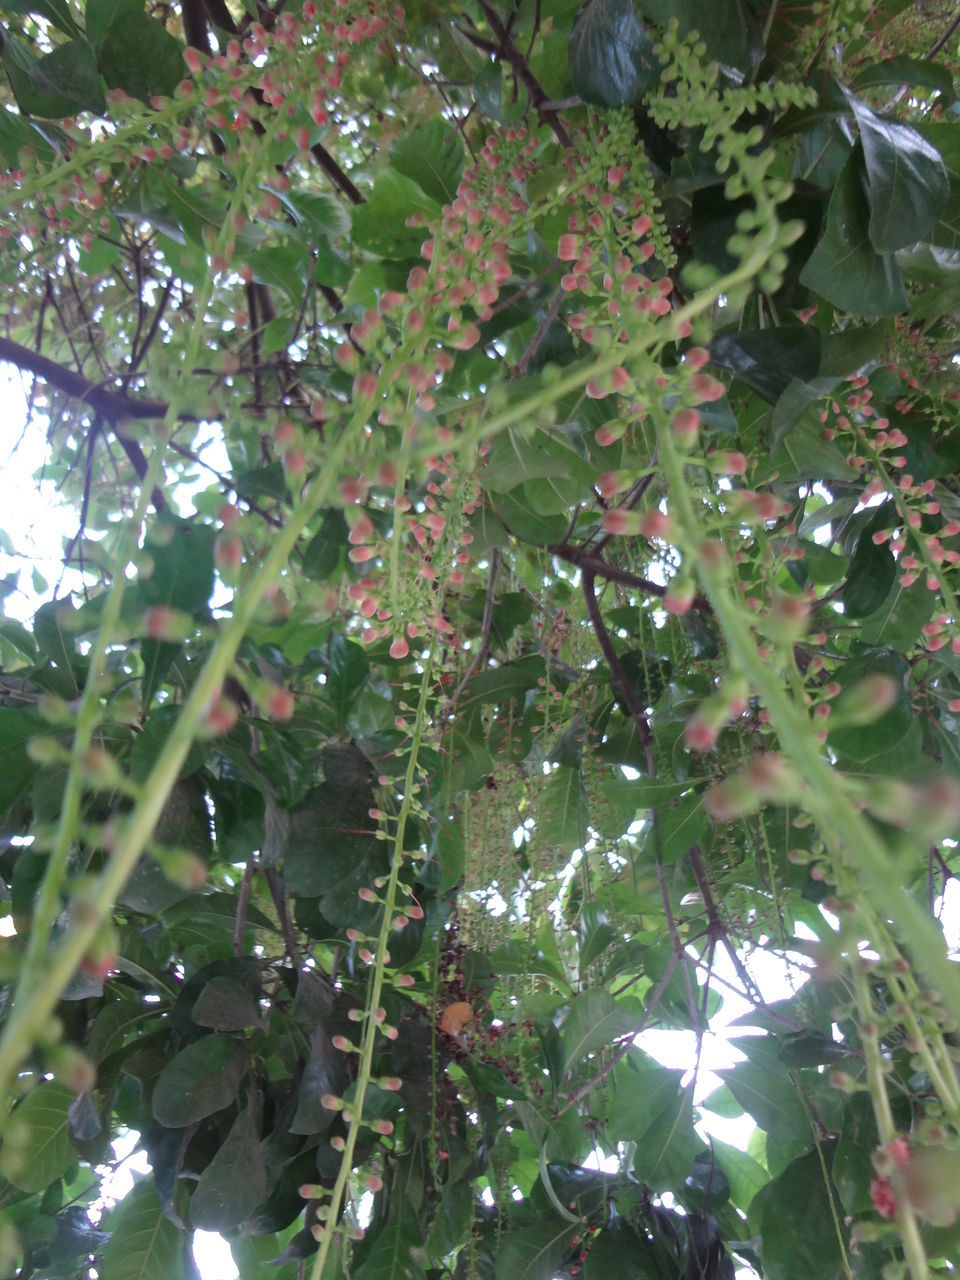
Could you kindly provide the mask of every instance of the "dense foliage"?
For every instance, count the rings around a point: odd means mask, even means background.
[[[725,1280],[746,1266],[773,1280],[945,1275],[960,1256],[960,974],[935,919],[960,831],[960,346],[960,20],[937,0],[572,0],[249,1],[3,0],[0,132],[0,357],[23,372],[32,430],[48,433],[46,477],[76,502],[77,530],[64,552],[74,590],[40,607],[30,628],[0,620],[0,890],[4,898],[0,1275],[168,1280],[195,1275],[195,1230],[225,1234],[243,1280],[555,1280]],[[737,1062],[702,1107],[757,1123],[747,1151],[701,1136],[696,1071],[667,1070],[633,1043],[643,1028],[685,1028],[697,1046],[732,989],[749,1002]],[[153,1170],[115,1207],[98,1199],[118,1133],[134,1130]],[[767,1004],[751,959],[762,950],[784,957],[794,994]]]

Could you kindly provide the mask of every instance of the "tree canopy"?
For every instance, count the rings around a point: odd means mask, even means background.
[[[22,373],[31,431],[47,433],[46,477],[76,506],[65,584],[27,625],[0,619],[0,1020],[0,1275],[47,1280],[191,1280],[195,1230],[223,1232],[243,1280],[727,1280],[746,1267],[772,1280],[951,1275],[960,1255],[960,972],[936,918],[960,839],[960,107],[960,18],[941,0],[368,0],[1,0],[0,358]],[[750,1006],[719,1090],[695,1095],[701,1037],[733,994]],[[100,1200],[115,1138],[134,1130],[153,1170],[115,1207]],[[636,1042],[651,1027],[693,1032],[690,1072],[664,1068]],[[748,1150],[703,1136],[702,1111],[756,1122]],[[792,993],[766,1000],[752,960],[781,956]]]

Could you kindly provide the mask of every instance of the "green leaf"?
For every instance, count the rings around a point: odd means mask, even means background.
[[[662,1110],[637,1144],[634,1156],[633,1172],[635,1177],[655,1191],[679,1192],[696,1158],[704,1150],[704,1144],[694,1130],[692,1088],[688,1087],[682,1091],[678,1100]]]
[[[166,1215],[151,1179],[136,1186],[122,1201],[110,1216],[111,1237],[99,1257],[98,1270],[102,1280],[182,1280],[185,1234],[174,1225]]]
[[[852,152],[839,178],[829,203],[823,235],[800,275],[801,282],[836,306],[854,313],[879,316],[908,310],[909,301],[900,271],[892,254],[879,254],[874,247],[869,230],[871,212],[864,186],[863,152],[859,144]]]
[[[949,178],[945,164],[936,148],[911,126],[879,117],[848,91],[847,97],[858,123],[865,162],[870,206],[869,237],[877,253],[887,254],[923,240],[936,223],[946,204],[949,192]]]
[[[936,596],[927,588],[924,580],[920,579],[910,587],[905,589],[895,579],[887,596],[864,622],[860,630],[860,636],[865,643],[903,652],[909,651],[921,636],[923,627],[932,617]]]
[[[105,103],[94,53],[85,41],[78,38],[62,44],[37,60],[27,46],[8,33],[4,33],[2,59],[19,107],[27,115],[53,118],[66,116],[84,110],[103,111]]]
[[[50,726],[37,712],[23,708],[0,707],[0,814],[7,810],[28,785],[39,767],[28,757],[27,749],[30,738],[48,732]]]
[[[590,0],[578,16],[571,32],[568,52],[570,74],[575,93],[592,105],[612,109],[633,105],[657,79],[660,67],[654,52],[654,41],[638,18],[632,0]]]
[[[901,54],[858,69],[854,80],[859,89],[879,85],[910,85],[934,88],[940,92],[940,101],[946,106],[952,104],[956,97],[952,76],[949,68],[928,59],[916,59]]]
[[[748,1061],[718,1073],[747,1113],[751,1115],[759,1126],[774,1137],[787,1140],[804,1140],[810,1137],[810,1125],[799,1093],[785,1073],[781,1075],[771,1071],[765,1063]]]
[[[421,245],[429,236],[428,224],[440,215],[440,204],[425,193],[415,181],[392,168],[380,170],[375,180],[373,190],[366,202],[352,209],[352,237],[354,245],[383,257],[402,259],[418,258]],[[425,220],[422,226],[409,228],[405,221],[414,215]]]
[[[545,845],[557,847],[571,852],[582,844],[587,834],[590,814],[588,801],[579,769],[561,766],[550,777],[544,785],[539,795],[537,826],[538,834]]]
[[[225,1035],[212,1034],[192,1043],[173,1057],[160,1074],[153,1093],[152,1108],[154,1118],[167,1128],[183,1127],[212,1115],[230,1105],[236,1096],[239,1085],[248,1068],[248,1059],[242,1044]]]
[[[613,1140],[638,1141],[663,1111],[674,1107],[679,1095],[683,1071],[664,1067],[634,1047],[615,1071],[606,1111],[607,1131]]]
[[[302,568],[306,576],[312,579],[324,581],[331,577],[344,564],[347,550],[347,540],[349,531],[342,511],[338,509],[325,511],[319,529],[309,542],[304,550]]]
[[[65,0],[4,0],[2,7],[6,12],[24,15],[32,14],[47,18],[55,26],[68,35],[73,36],[81,34]]]
[[[260,1010],[256,997],[245,987],[235,979],[225,976],[217,976],[207,982],[195,1003],[191,1013],[192,1020],[199,1025],[218,1031],[237,1031],[260,1025]]]
[[[438,1260],[445,1258],[465,1242],[468,1236],[473,1216],[473,1195],[470,1186],[463,1182],[449,1183],[445,1185],[440,1202],[435,1211],[426,1244],[427,1258]]]
[[[791,378],[806,382],[817,376],[821,355],[821,338],[818,330],[808,325],[782,325],[767,329],[748,330],[720,335],[711,342],[710,350],[712,361],[733,373],[745,384],[772,403],[783,394]]]
[[[655,821],[648,834],[645,846],[654,857],[658,857],[667,865],[674,863],[684,856],[702,835],[708,824],[708,816],[703,804],[702,795],[698,792],[692,792],[670,807],[658,809]]]
[[[311,265],[309,254],[301,244],[288,244],[259,249],[247,255],[247,262],[257,283],[280,289],[294,308],[299,308],[307,288]]]
[[[519,1229],[504,1232],[499,1239],[494,1276],[494,1280],[553,1280],[570,1247],[571,1238],[578,1233],[579,1228],[557,1218]]]
[[[110,20],[98,50],[100,68],[109,87],[122,90],[132,96],[147,101],[155,95],[171,97],[184,74],[183,47],[166,29],[160,21],[124,4]]]
[[[262,1152],[255,1111],[249,1104],[237,1117],[226,1138],[202,1174],[190,1201],[190,1216],[192,1225],[210,1231],[222,1231],[238,1226],[248,1218],[267,1195],[268,1187],[267,1169]]]
[[[362,647],[354,641],[345,639],[342,635],[334,634],[329,642],[329,667],[327,681],[327,696],[337,715],[339,727],[345,726],[349,711],[360,691],[366,682],[370,668],[369,661]]]
[[[636,1013],[617,1003],[609,993],[599,988],[592,988],[575,997],[561,1029],[564,1052],[565,1074],[574,1065],[598,1049],[608,1046],[612,1041],[633,1031],[640,1020]]]
[[[843,597],[845,615],[853,619],[869,617],[879,608],[888,596],[896,577],[897,563],[887,544],[877,545],[873,543],[873,534],[879,526],[872,519],[861,534],[844,584]]]
[[[74,1091],[55,1081],[41,1083],[31,1091],[9,1119],[7,1137],[0,1151],[0,1172],[15,1186],[28,1193],[41,1192],[64,1174],[78,1157],[70,1137],[68,1111],[75,1098]]]
[[[211,527],[196,521],[182,520],[166,511],[154,525],[145,547],[154,566],[149,576],[141,576],[138,583],[139,598],[145,606],[164,605],[195,615],[205,614],[214,583],[213,547],[214,533]]]
[[[842,1260],[836,1233],[825,1225],[831,1223],[836,1212],[832,1182],[828,1191],[818,1151],[812,1150],[794,1161],[777,1177],[758,1192],[750,1208],[749,1216],[750,1228],[759,1235],[764,1276],[769,1280],[797,1280],[798,1276],[817,1277],[835,1276],[841,1268]],[[829,1158],[833,1144],[824,1144]]]
[[[402,175],[414,181],[426,195],[441,204],[448,204],[454,201],[463,170],[464,152],[462,140],[452,121],[436,117],[412,131],[403,133],[390,146],[390,159],[392,167]]]
[[[390,1217],[374,1241],[364,1262],[354,1273],[354,1280],[426,1280],[426,1274],[422,1260],[423,1252],[422,1239],[414,1223],[412,1215],[406,1212],[402,1202],[395,1205]]]

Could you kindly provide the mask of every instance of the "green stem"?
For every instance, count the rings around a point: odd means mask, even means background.
[[[355,1147],[362,1126],[363,1102],[370,1079],[379,1030],[375,1015],[383,991],[385,961],[394,915],[399,874],[404,862],[404,841],[407,822],[414,806],[417,787],[418,759],[426,717],[426,706],[432,680],[432,655],[424,666],[415,721],[411,733],[410,752],[404,782],[403,798],[398,816],[390,874],[384,897],[384,907],[368,1000],[366,1021],[353,1099],[351,1103],[352,1117],[336,1182],[331,1192],[327,1224],[311,1273],[311,1280],[321,1280],[336,1231],[336,1227],[348,1182],[352,1172]]]
[[[851,957],[860,1019],[860,1037],[863,1045],[870,1091],[880,1143],[885,1147],[898,1135],[889,1102],[881,1054],[874,1022],[874,1013],[864,965],[858,954]],[[915,1214],[899,1177],[895,1171],[892,1179],[897,1200],[897,1224],[910,1274],[913,1280],[927,1280],[929,1270],[927,1258]]]
[[[38,892],[27,938],[27,946],[13,1004],[20,1003],[37,978],[43,966],[51,932],[61,908],[61,893],[66,877],[69,854],[77,836],[84,785],[83,762],[100,719],[100,701],[106,675],[106,655],[119,621],[127,578],[123,570],[135,553],[139,535],[152,494],[162,475],[162,447],[152,454],[142,485],[136,510],[124,533],[117,559],[118,567],[107,595],[101,621],[90,657],[87,678],[79,707],[68,775],[55,837]]]
[[[833,827],[842,839],[841,859],[854,873],[865,897],[882,916],[890,919],[955,1018],[960,1022],[960,973],[948,956],[944,937],[936,924],[902,887],[899,867],[868,820],[857,809],[843,782],[824,758],[808,717],[793,703],[783,688],[776,669],[762,658],[739,601],[731,592],[725,567],[695,555],[697,573],[721,627],[734,660],[760,694],[788,758],[798,769],[809,787],[808,806],[817,817],[823,834]],[[659,432],[661,454],[669,488],[671,509],[682,528],[690,554],[701,542],[701,525],[686,485],[683,462],[667,428]]]

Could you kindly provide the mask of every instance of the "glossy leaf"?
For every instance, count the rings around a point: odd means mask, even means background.
[[[637,16],[632,0],[589,0],[572,29],[569,46],[569,67],[574,90],[587,102],[599,107],[617,108],[635,103],[653,82],[658,72],[658,64],[653,51],[654,42]]]
[[[886,254],[922,240],[935,224],[945,206],[949,192],[949,179],[943,160],[934,146],[909,125],[879,117],[853,95],[847,95],[859,126],[865,164],[870,206],[869,237],[877,253]]]
[[[823,235],[799,277],[802,282],[835,305],[857,314],[880,316],[908,310],[909,302],[900,271],[891,253],[878,253],[874,247],[869,229],[872,213],[865,188],[866,179],[861,148],[855,148],[838,180],[828,207]]]

